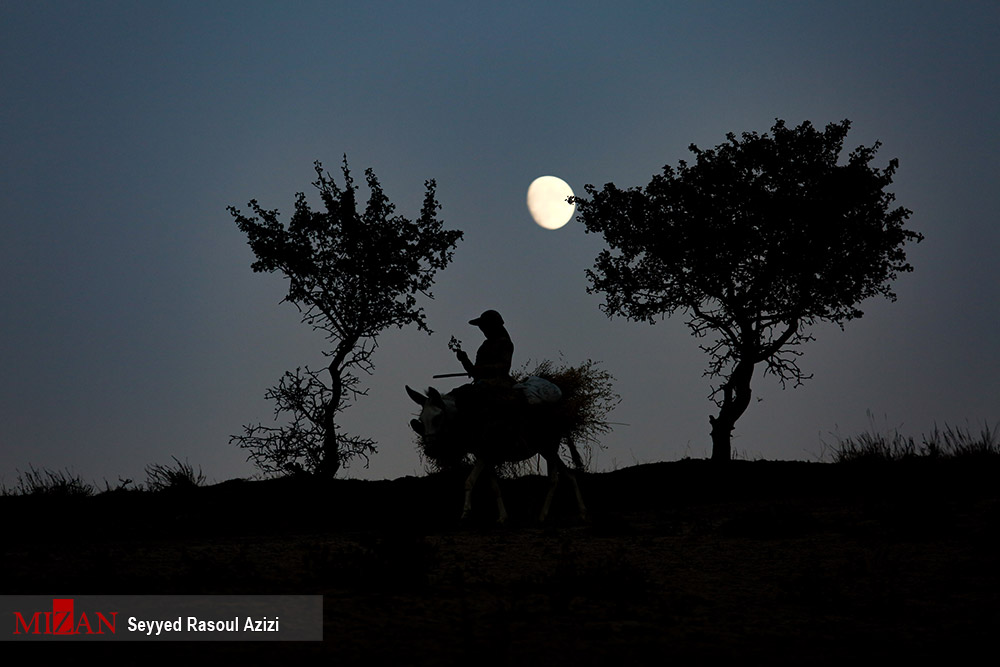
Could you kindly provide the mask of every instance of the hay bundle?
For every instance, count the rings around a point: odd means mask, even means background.
[[[598,368],[598,362],[589,360],[577,366],[570,366],[564,363],[558,365],[550,360],[542,360],[529,372],[527,364],[513,374],[515,381],[520,382],[530,376],[542,377],[558,386],[562,392],[562,400],[554,406],[565,436],[578,443],[589,444],[599,444],[599,437],[611,431],[611,424],[607,419],[609,414],[620,402],[620,396],[613,391],[613,376],[605,370]]]
[[[562,399],[556,404],[546,404],[547,418],[555,420],[562,436],[584,449],[584,463],[589,462],[593,445],[600,446],[599,437],[611,431],[608,415],[617,406],[621,399],[613,390],[613,375],[598,367],[598,362],[590,360],[576,366],[570,366],[564,363],[558,364],[550,360],[543,360],[530,369],[527,364],[511,374],[515,382],[521,382],[531,376],[541,377],[558,386],[562,393]],[[446,470],[469,462],[466,451],[457,448],[468,446],[466,442],[438,441],[433,443],[418,435],[417,440],[418,450],[429,471]],[[506,464],[499,472],[503,475],[511,475],[527,471],[530,464],[515,464]]]

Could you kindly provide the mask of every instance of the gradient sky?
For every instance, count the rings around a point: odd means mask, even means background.
[[[503,312],[515,343],[515,366],[541,358],[596,359],[615,376],[623,401],[611,420],[621,423],[594,458],[597,469],[710,454],[707,360],[679,317],[650,325],[605,318],[583,275],[604,243],[574,222],[555,232],[536,227],[525,208],[525,190],[537,175],[557,174],[582,195],[583,184],[643,185],[664,166],[688,157],[687,145],[715,146],[730,132],[767,131],[776,118],[819,125],[850,118],[846,150],[881,140],[878,167],[897,156],[896,201],[914,211],[908,226],[927,237],[907,254],[916,271],[896,281],[897,302],[865,301],[865,317],[845,327],[817,326],[800,365],[816,377],[794,391],[757,372],[754,401],[736,426],[734,448],[747,458],[816,460],[828,443],[873,427],[918,435],[944,423],[977,429],[1000,418],[1000,268],[1000,5],[996,2],[505,2],[32,2],[0,3],[0,421],[0,482],[10,487],[28,467],[70,470],[92,481],[145,480],[145,465],[187,459],[215,482],[256,473],[228,438],[248,422],[270,422],[273,408],[262,396],[287,368],[322,363],[322,340],[300,323],[280,276],[251,273],[252,254],[225,207],[255,199],[288,215],[296,191],[310,192],[314,159],[334,169],[345,152],[357,176],[372,166],[401,214],[418,214],[425,179],[436,178],[445,225],[466,232],[452,265],[438,276],[434,301],[423,301],[434,336],[410,330],[387,332],[380,340],[369,395],[343,415],[347,428],[380,441],[369,469],[354,464],[346,475],[382,479],[423,472],[407,423],[415,409],[402,386],[427,387],[433,374],[460,371],[446,344],[454,334],[473,352],[482,336],[465,322],[489,307]]]

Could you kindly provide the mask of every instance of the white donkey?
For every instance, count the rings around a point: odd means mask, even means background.
[[[407,394],[422,408],[418,419],[411,420],[410,425],[423,439],[427,450],[462,455],[470,452],[475,458],[474,468],[465,483],[465,495],[462,519],[467,518],[471,511],[472,490],[482,473],[487,472],[496,499],[499,523],[504,523],[508,516],[501,496],[495,469],[498,464],[522,461],[539,454],[546,460],[549,479],[549,488],[539,516],[539,521],[546,521],[561,474],[565,474],[573,487],[581,519],[586,517],[586,510],[575,475],[559,456],[559,444],[565,439],[575,465],[581,467],[579,454],[573,442],[559,427],[550,405],[527,406],[523,418],[499,428],[497,423],[489,425],[460,411],[452,394],[442,395],[431,387],[426,396],[406,386]]]

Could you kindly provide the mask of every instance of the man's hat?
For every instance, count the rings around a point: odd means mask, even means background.
[[[469,324],[476,326],[502,326],[504,322],[500,314],[494,310],[488,310],[484,312],[477,318],[469,321]]]

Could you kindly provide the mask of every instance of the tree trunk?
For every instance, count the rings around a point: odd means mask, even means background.
[[[738,419],[745,411],[749,405],[751,397],[751,389],[750,384],[753,372],[754,364],[749,362],[739,361],[723,388],[723,401],[718,417],[709,417],[713,447],[711,460],[719,462],[728,462],[732,457],[732,432]]]
[[[331,399],[325,410],[323,421],[324,434],[322,450],[322,458],[318,471],[322,476],[334,477],[339,470],[341,462],[336,427],[336,416],[340,409],[344,391],[342,375],[346,358],[357,344],[358,337],[349,337],[341,340],[336,349],[328,366],[328,371],[331,377]]]
[[[323,421],[324,434],[322,448],[322,457],[317,472],[322,476],[333,478],[339,470],[340,462],[339,444],[337,438],[335,418],[342,399],[342,383],[339,373],[330,367],[332,396],[325,409]]]

